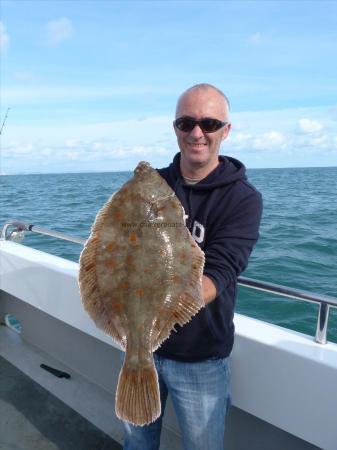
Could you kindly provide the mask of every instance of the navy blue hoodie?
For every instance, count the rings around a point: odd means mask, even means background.
[[[237,277],[246,268],[249,256],[258,238],[258,232],[262,210],[262,196],[247,180],[244,165],[239,161],[230,157],[219,156],[219,165],[205,178],[196,184],[186,184],[180,172],[180,153],[178,153],[169,167],[157,170],[172,188],[184,207],[187,218],[186,225],[205,254],[204,273],[214,282],[218,296],[204,308],[188,323],[182,327],[176,326],[177,332],[172,332],[170,336],[155,353],[168,358],[184,361],[197,361],[213,357],[227,357],[233,348],[234,334],[233,314],[237,292]]]

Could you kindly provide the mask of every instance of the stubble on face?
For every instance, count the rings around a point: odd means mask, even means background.
[[[178,143],[181,153],[181,171],[183,176],[205,178],[218,164],[218,156],[221,143],[227,136],[230,128],[230,124],[213,133],[205,133],[197,126],[190,132],[182,132],[175,128]],[[184,116],[192,117],[198,120],[207,117],[215,118],[219,120],[228,122],[228,106],[225,98],[217,91],[211,88],[195,88],[187,91],[180,97],[177,105],[176,118]]]

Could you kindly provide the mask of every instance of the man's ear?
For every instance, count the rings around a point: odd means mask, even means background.
[[[175,121],[172,122],[174,123],[172,123],[175,134],[177,135],[177,129],[175,123]]]
[[[229,123],[225,125],[222,137],[222,140],[225,140],[227,138],[231,128],[231,123]]]

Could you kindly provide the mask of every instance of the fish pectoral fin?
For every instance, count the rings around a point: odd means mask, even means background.
[[[168,310],[161,314],[155,324],[153,331],[154,338],[153,341],[152,351],[154,351],[168,338],[172,331],[176,331],[175,325],[179,325],[182,326],[189,322],[194,315],[201,309],[203,300],[199,292],[196,296],[192,296],[189,292],[184,292],[178,299],[171,311]]]
[[[161,415],[161,409],[159,389],[157,372],[154,365],[143,368],[130,368],[124,363],[120,373],[117,387],[115,408],[117,417],[132,424],[142,426],[153,422]]]

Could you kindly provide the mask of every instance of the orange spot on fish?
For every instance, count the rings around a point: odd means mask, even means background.
[[[106,259],[105,263],[104,263],[107,268],[115,268],[117,265],[117,263],[115,259],[111,258],[107,260]]]
[[[110,243],[106,246],[106,250],[110,252],[111,252],[115,249],[115,245],[114,243]]]
[[[174,284],[178,284],[181,283],[182,279],[181,281],[181,277],[180,277],[176,275],[176,276],[173,277],[173,282]]]
[[[116,312],[120,312],[123,308],[123,305],[119,303],[114,304],[112,306],[112,310]]]
[[[171,201],[170,203],[170,207],[176,209],[180,210],[181,208],[179,204],[180,203],[174,202],[176,201]]]
[[[136,289],[135,293],[137,296],[142,297],[144,294],[144,290],[141,288],[137,288],[139,289]]]
[[[130,237],[130,241],[132,242],[136,242],[137,238],[137,237],[136,233],[131,233]]]
[[[132,255],[127,255],[125,259],[125,263],[128,265],[132,264],[133,263],[133,259]]]
[[[185,251],[181,251],[179,254],[179,257],[182,263],[186,262],[187,258],[187,255]]]
[[[122,220],[124,216],[124,215],[121,211],[117,211],[114,216],[116,220]]]
[[[119,289],[123,289],[124,290],[129,288],[129,284],[126,282],[121,282],[118,286]]]

